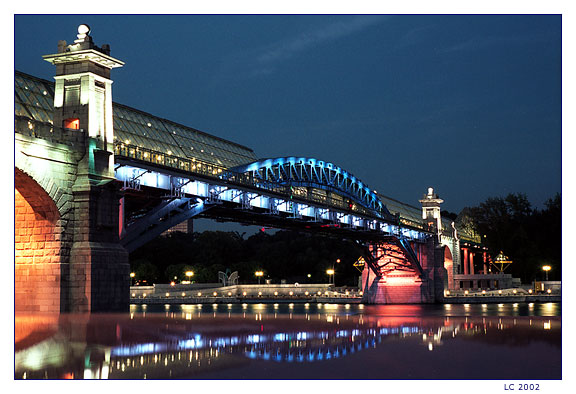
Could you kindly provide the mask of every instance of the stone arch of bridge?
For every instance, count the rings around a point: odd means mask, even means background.
[[[53,200],[39,183],[22,170],[15,167],[15,310],[21,311],[59,312],[61,303],[61,237],[62,231],[59,211]]]

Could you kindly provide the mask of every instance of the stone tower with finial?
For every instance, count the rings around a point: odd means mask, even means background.
[[[62,40],[58,42],[58,53],[42,56],[45,60],[56,66],[54,101],[54,126],[69,129],[75,129],[84,131],[88,139],[87,164],[93,182],[113,178],[113,138],[112,81],[110,77],[110,69],[124,66],[123,62],[110,56],[110,46],[106,44],[99,47],[94,44],[90,35],[91,29],[87,24],[81,24],[78,28],[77,38],[71,46]]]
[[[129,306],[129,273],[128,254],[119,242],[119,203],[121,192],[114,176],[113,121],[111,69],[123,66],[123,62],[110,56],[110,45],[96,46],[90,36],[91,28],[82,23],[78,28],[77,39],[70,46],[64,41],[58,41],[58,53],[42,56],[45,60],[56,66],[54,101],[54,127],[62,128],[63,135],[67,135],[70,141],[80,141],[69,145],[70,157],[76,161],[74,179],[71,189],[72,197],[72,220],[67,225],[67,232],[72,238],[68,267],[63,268],[63,272],[68,272],[68,294],[64,295],[62,311],[85,312],[127,310]]]
[[[440,241],[440,235],[442,231],[442,227],[441,212],[440,204],[444,202],[434,191],[432,187],[428,187],[428,193],[423,195],[423,199],[419,200],[422,205],[422,217],[425,223],[430,226],[436,229]]]

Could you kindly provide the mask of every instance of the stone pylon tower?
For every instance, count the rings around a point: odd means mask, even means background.
[[[98,47],[92,42],[89,25],[79,25],[77,39],[70,46],[64,41],[58,41],[58,53],[42,57],[56,66],[54,105],[54,126],[68,129],[72,136],[75,132],[83,134],[82,143],[74,148],[80,155],[72,188],[72,222],[68,224],[66,232],[72,232],[72,243],[69,253],[68,275],[61,275],[68,280],[67,294],[61,295],[68,298],[68,310],[76,312],[127,310],[129,306],[129,268],[127,253],[119,243],[118,234],[119,190],[114,178],[113,119],[110,72],[112,68],[121,67],[124,63],[110,56],[109,45]]]
[[[432,227],[436,229],[439,242],[441,235],[442,231],[442,227],[441,210],[440,205],[444,202],[434,191],[432,187],[428,187],[428,193],[423,195],[423,199],[419,200],[422,205],[422,217],[425,223]]]

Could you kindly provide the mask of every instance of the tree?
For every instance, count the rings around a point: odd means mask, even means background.
[[[153,284],[158,280],[159,276],[159,272],[158,268],[154,264],[149,261],[145,260],[139,260],[134,263],[133,271],[135,274],[135,281],[145,281],[149,284]]]
[[[561,203],[559,194],[546,202],[546,209],[542,211],[533,209],[525,194],[508,194],[505,198],[497,197],[489,198],[477,207],[466,208],[460,213],[457,223],[462,226],[467,226],[477,232],[481,237],[483,244],[487,246],[492,257],[502,251],[514,262],[506,272],[521,278],[523,282],[527,283],[542,276],[541,266],[546,264],[559,267],[555,271],[560,273],[561,251]]]

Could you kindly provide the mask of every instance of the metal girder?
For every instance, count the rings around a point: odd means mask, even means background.
[[[181,179],[177,177],[171,177],[170,182],[170,193],[165,197],[174,198],[183,198],[185,194],[183,190],[184,186],[191,182],[191,180]]]
[[[403,238],[393,237],[387,237],[383,246],[377,245],[371,251],[368,246],[365,246],[364,258],[370,269],[379,277],[383,276],[383,273],[387,271],[399,270],[416,272],[421,277],[424,272],[420,264],[416,254],[407,240]],[[394,259],[382,262],[379,261],[387,258],[386,257]],[[380,251],[380,256],[377,255]]]
[[[140,191],[140,182],[139,177],[151,171],[146,171],[136,175],[138,174],[133,174],[132,177],[128,178],[124,180],[124,184],[122,188],[122,190],[133,190]],[[120,166],[114,169],[116,171]]]
[[[290,196],[290,183],[281,184],[259,178],[254,172],[243,173],[223,172],[222,178],[208,179],[195,179],[165,169],[135,168],[128,164],[116,170],[116,179],[121,182],[137,177],[143,188],[139,195],[143,197],[153,190],[162,191],[173,199],[166,200],[143,216],[138,222],[128,223],[125,229],[131,233],[130,237],[138,237],[133,234],[141,234],[154,223],[166,220],[165,212],[176,214],[182,201],[201,199],[208,204],[219,205],[218,215],[225,217],[239,217],[239,212],[251,212],[253,217],[261,215],[263,223],[267,223],[270,217],[276,216],[285,223],[280,225],[292,226],[290,222],[331,223],[341,231],[349,231],[358,233],[361,239],[367,239],[364,233],[371,233],[377,243],[380,237],[399,236],[404,235],[411,239],[421,240],[427,235],[421,230],[403,228],[395,216],[393,221],[386,217],[377,218],[362,211],[350,210],[334,205],[329,201],[311,198],[310,194]],[[334,174],[333,168],[315,172],[317,176],[323,176],[327,183],[331,179],[336,182],[336,178],[325,177],[327,173]],[[258,170],[259,173],[275,170],[279,172],[279,168],[265,167]],[[123,237],[123,243],[133,242]],[[303,175],[307,166],[301,166]],[[307,168],[312,172],[312,166]]]
[[[120,241],[129,253],[155,238],[163,232],[183,221],[198,215],[204,212],[212,206],[204,203],[204,201],[191,204],[191,198],[179,198],[164,202],[150,212],[133,223],[126,228],[126,232]]]
[[[389,211],[373,191],[357,178],[334,164],[310,158],[283,157],[285,158],[266,159],[231,169],[232,171],[251,174],[254,178],[286,185],[315,187],[319,189],[333,191],[351,199],[358,204],[380,216],[391,216]]]
[[[408,240],[402,237],[397,239],[399,240],[398,241],[400,246],[403,250],[407,256],[410,261],[413,268],[417,271],[419,275],[423,275],[423,270],[420,264],[416,253],[411,246]]]
[[[382,277],[382,273],[379,268],[378,264],[378,259],[374,257],[371,251],[366,247],[365,249],[364,258],[365,261],[368,266],[378,278]]]

